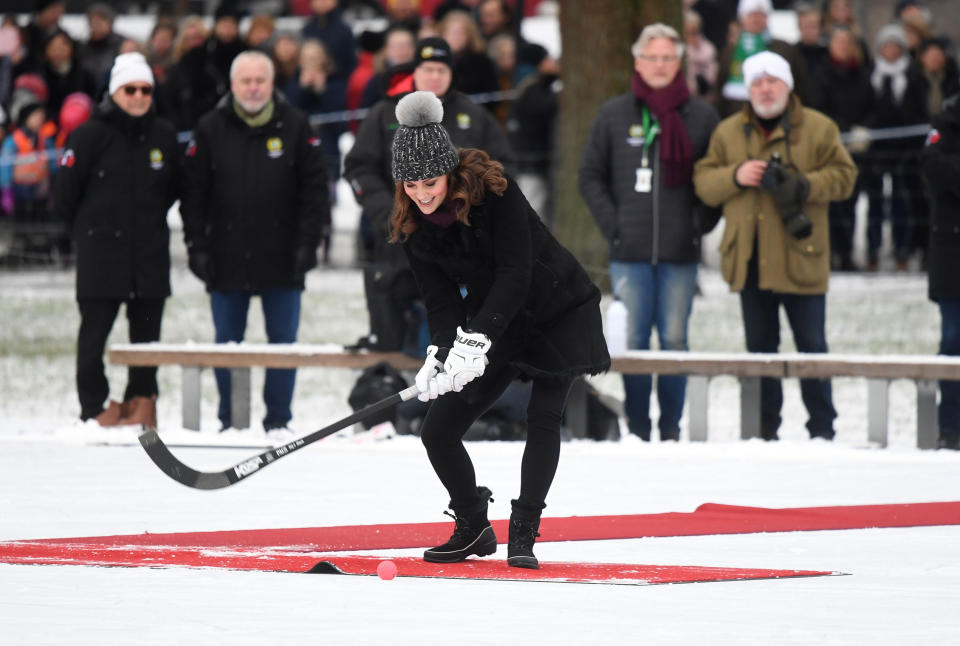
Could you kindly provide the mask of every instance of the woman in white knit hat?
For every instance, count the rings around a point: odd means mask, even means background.
[[[170,295],[169,270],[169,234],[165,213],[178,197],[179,158],[174,126],[156,116],[153,106],[154,77],[144,57],[137,52],[117,56],[111,70],[108,93],[89,121],[79,126],[68,138],[55,181],[54,204],[61,218],[71,226],[76,249],[77,297],[80,314],[76,378],[82,418],[106,427],[127,424],[156,427],[157,368],[131,367],[122,401],[112,401],[102,359],[106,341],[121,306],[125,305],[131,342],[158,341],[165,298]]]
[[[574,377],[607,371],[610,361],[603,335],[599,308],[600,292],[571,253],[554,239],[511,178],[503,174],[503,166],[478,149],[456,149],[442,124],[443,106],[434,94],[420,91],[404,97],[395,108],[399,126],[392,144],[392,170],[396,188],[391,241],[402,244],[426,306],[432,344],[415,381],[422,401],[433,401],[420,428],[429,459],[449,496],[456,527],[449,541],[425,552],[424,559],[433,562],[454,562],[495,552],[497,540],[487,517],[491,489],[477,486],[473,464],[461,440],[466,431],[516,377],[531,379],[532,390],[527,412],[527,437],[521,467],[519,496],[512,500],[507,561],[513,567],[538,568],[538,562],[532,551],[546,497],[558,465],[561,440],[560,424],[567,395]]]

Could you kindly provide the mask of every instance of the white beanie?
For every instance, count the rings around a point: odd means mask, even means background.
[[[742,65],[744,83],[748,89],[761,76],[771,76],[782,80],[792,91],[794,87],[794,79],[788,62],[782,56],[770,51],[763,51],[747,58]]]
[[[879,51],[888,42],[894,42],[904,49],[907,48],[906,36],[902,27],[900,24],[889,24],[882,27],[879,31],[875,39],[875,48]]]
[[[738,18],[742,18],[748,14],[757,11],[761,11],[768,15],[773,11],[771,0],[739,0],[737,11]]]
[[[115,60],[111,70],[108,91],[111,96],[119,89],[126,84],[139,81],[154,86],[154,78],[150,67],[143,55],[137,52],[131,52],[118,55]]]

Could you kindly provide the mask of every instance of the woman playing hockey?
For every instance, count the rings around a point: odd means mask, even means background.
[[[423,401],[434,400],[421,426],[421,436],[433,467],[449,495],[456,526],[448,542],[424,552],[425,561],[453,562],[494,553],[497,541],[487,516],[491,490],[477,485],[474,467],[462,441],[463,434],[516,377],[532,380],[532,392],[526,415],[527,437],[521,464],[520,493],[512,502],[507,561],[513,567],[538,568],[533,548],[546,498],[559,462],[561,417],[572,381],[580,375],[607,371],[610,361],[602,331],[599,291],[572,254],[554,239],[512,179],[483,150],[455,148],[442,124],[443,104],[430,92],[415,92],[401,99],[395,111],[399,124],[392,146],[392,172],[397,185],[390,240],[403,246],[426,306],[432,345],[415,381]]]

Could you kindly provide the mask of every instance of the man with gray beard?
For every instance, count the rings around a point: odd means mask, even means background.
[[[706,156],[694,165],[695,192],[706,205],[722,207],[725,226],[720,245],[722,273],[732,290],[740,293],[747,351],[777,353],[780,340],[779,308],[783,305],[799,352],[827,352],[825,329],[826,302],[830,265],[828,202],[847,198],[853,189],[858,170],[841,142],[836,124],[821,113],[804,107],[794,93],[790,66],[784,58],[768,50],[745,59],[742,71],[750,100],[741,111],[723,120],[713,133]],[[801,379],[801,395],[810,417],[806,426],[812,438],[833,439],[835,414],[830,380]],[[778,379],[761,379],[761,437],[776,441],[781,420],[782,390]]]
[[[330,223],[328,191],[320,140],[311,128],[304,113],[288,103],[274,88],[275,71],[271,59],[257,50],[247,50],[236,57],[230,67],[231,91],[222,97],[217,106],[200,119],[185,152],[185,186],[180,204],[190,269],[209,291],[216,343],[243,342],[251,299],[256,295],[261,301],[267,338],[270,343],[296,342],[306,273],[316,265],[321,230]],[[267,369],[263,391],[266,413],[262,424],[270,439],[284,441],[288,435],[296,370]],[[220,398],[218,416],[224,429],[233,427],[230,371],[218,368],[215,372]]]

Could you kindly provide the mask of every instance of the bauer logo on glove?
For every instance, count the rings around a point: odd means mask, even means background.
[[[473,334],[461,336],[461,328],[458,327],[456,342],[468,347],[476,347],[486,353],[486,348],[489,343],[489,339],[484,335],[479,335],[482,339],[475,338]]]

